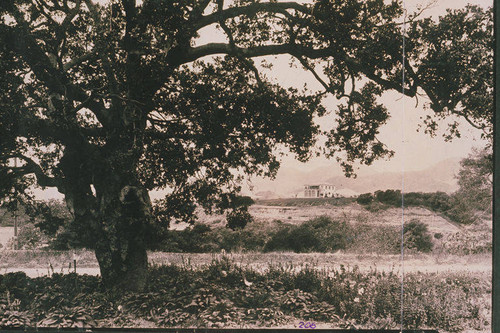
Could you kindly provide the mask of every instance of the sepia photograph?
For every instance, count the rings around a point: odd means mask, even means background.
[[[0,0],[0,330],[49,328],[110,329],[302,329],[435,330],[439,332],[492,332],[494,45],[493,0]]]

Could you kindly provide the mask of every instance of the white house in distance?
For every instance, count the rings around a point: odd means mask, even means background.
[[[337,197],[336,189],[334,185],[328,184],[317,184],[313,185],[304,185],[303,197],[308,198],[320,198],[333,197]]]

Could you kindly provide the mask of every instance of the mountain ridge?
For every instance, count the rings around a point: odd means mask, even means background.
[[[355,178],[347,178],[343,175],[338,174],[334,168],[326,166],[318,167],[312,170],[299,170],[295,168],[285,168],[279,172],[275,180],[263,179],[257,179],[252,182],[254,187],[252,195],[258,197],[262,194],[267,198],[279,198],[294,197],[300,193],[304,185],[309,184],[327,183],[334,185],[339,189],[351,190],[360,193],[373,192],[377,190],[396,189],[404,189],[404,192],[433,192],[440,191],[450,193],[458,190],[458,185],[455,177],[460,167],[460,162],[461,158],[451,158],[441,161],[430,167],[422,170],[414,170],[402,172],[398,172],[390,171],[386,172],[380,171],[372,173],[365,172],[359,175]]]

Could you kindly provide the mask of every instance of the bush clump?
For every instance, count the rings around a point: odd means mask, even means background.
[[[344,221],[333,220],[325,215],[308,221],[298,226],[293,225],[285,226],[272,235],[271,239],[267,243],[264,248],[265,251],[282,251],[305,252],[332,252],[346,248],[353,232],[351,226]]]
[[[374,226],[366,222],[351,224],[344,220],[340,221],[327,216],[323,216],[306,221],[299,225],[288,224],[280,221],[264,222],[254,222],[244,229],[231,230],[230,228],[222,227],[212,228],[208,225],[198,224],[181,231],[169,231],[156,249],[167,252],[196,253],[219,252],[223,250],[227,252],[256,252],[289,251],[298,253],[319,252],[334,252],[340,250],[345,250],[356,253],[365,252],[394,254],[399,253],[401,244],[401,232],[399,228],[394,226]],[[432,248],[432,237],[429,233],[425,224],[417,221],[410,221],[405,227],[405,245],[409,249],[421,252],[429,252]]]
[[[166,233],[165,237],[154,249],[169,252],[200,253],[225,251],[230,252],[265,251],[320,252],[332,252],[346,248],[354,239],[354,231],[351,225],[345,221],[338,221],[326,216],[322,216],[305,222],[300,225],[287,224],[280,221],[274,221],[270,223],[258,222],[251,223],[244,229],[239,228],[235,230],[223,227],[212,228],[208,225],[198,224],[180,231],[173,230]]]
[[[413,219],[404,225],[404,246],[408,249],[426,253],[431,252],[433,247],[432,236],[429,232],[426,224],[422,222],[417,219]]]
[[[468,206],[464,204],[464,199],[457,193],[450,195],[444,192],[435,192],[431,193],[413,192],[405,193],[402,201],[401,190],[387,190],[385,191],[376,191],[373,195],[370,193],[359,195],[356,201],[368,210],[373,212],[390,208],[391,207],[401,207],[403,203],[405,207],[424,207],[435,212],[440,213],[452,220],[461,224],[472,224],[478,219],[476,211]]]
[[[356,200],[357,203],[363,205],[367,205],[371,203],[374,199],[374,196],[370,193],[366,193],[359,195]]]
[[[242,229],[244,229],[247,224],[253,221],[253,218],[247,209],[236,209],[227,214],[226,218],[227,222],[227,227],[233,230]]]
[[[384,191],[376,191],[375,194],[375,198],[381,203],[386,204],[392,206],[401,206],[402,202],[402,198],[401,191],[399,190],[389,190],[391,189]]]

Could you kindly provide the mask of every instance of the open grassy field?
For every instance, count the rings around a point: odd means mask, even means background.
[[[415,254],[405,255],[403,267],[399,255],[358,254],[346,253],[294,253],[290,252],[213,254],[207,253],[178,253],[150,252],[148,256],[151,265],[188,265],[195,268],[200,268],[225,255],[237,266],[263,271],[272,266],[292,266],[298,269],[308,266],[318,270],[333,270],[338,269],[342,266],[349,268],[357,267],[361,271],[366,272],[374,269],[383,272],[401,272],[404,268],[404,272],[468,272],[491,273],[491,254],[482,254],[462,256],[457,255]],[[98,264],[92,251],[82,250],[72,251],[0,251],[0,273],[12,272],[20,270],[29,270],[29,272],[38,272],[38,275],[28,274],[34,277],[50,273],[73,272],[73,257],[77,259],[77,271],[84,268],[86,274],[98,275]]]
[[[360,205],[353,203],[345,205],[328,205],[306,206],[280,206],[254,205],[250,207],[250,212],[255,219],[259,221],[266,221],[278,219],[284,222],[298,224],[316,217],[323,216],[328,216],[334,219],[338,219],[347,220],[351,222],[366,221],[373,225],[388,226],[401,226],[402,212],[400,208],[391,208],[374,212],[369,212]],[[412,219],[418,219],[427,224],[430,232],[434,233],[439,232],[446,234],[460,231],[461,227],[448,219],[425,208],[415,207],[407,207],[404,212],[404,218],[406,222]]]
[[[249,211],[256,221],[267,222],[265,221],[280,220],[287,223],[300,224],[308,220],[321,216],[326,216],[336,219],[346,220],[350,222],[362,222],[366,221],[375,225],[401,226],[402,212],[401,208],[390,207],[376,211],[368,211],[364,206],[357,204],[353,198],[291,198],[289,199],[281,199],[259,200],[253,205],[249,207]],[[461,226],[443,215],[422,207],[405,207],[404,212],[404,220],[409,221],[416,218],[427,224],[431,232],[451,233],[461,230]],[[215,226],[221,226],[225,224],[223,215],[207,215],[200,211],[200,222]]]
[[[411,252],[405,253],[404,270],[408,272],[445,272],[450,271],[491,272],[491,254],[486,247],[481,247],[479,252],[475,250],[481,242],[491,242],[491,225],[488,221],[472,226],[459,226],[445,218],[425,208],[412,207],[405,209],[405,221],[418,219],[427,225],[429,232],[433,235],[440,234],[441,238],[433,238],[434,248],[432,252],[427,254]],[[323,204],[309,204],[307,199],[274,200],[262,205],[252,205],[249,210],[256,221],[246,228],[254,228],[264,232],[273,225],[273,221],[280,219],[286,224],[299,225],[318,216],[327,216],[334,220],[342,220],[354,224],[399,228],[401,223],[401,210],[394,208],[371,212],[351,200],[340,201],[331,198],[322,200]],[[260,253],[228,253],[232,261],[241,266],[247,266],[260,271],[269,265],[278,264],[291,264],[297,267],[312,265],[319,269],[337,269],[342,265],[348,267],[356,266],[363,271],[374,269],[381,271],[402,271],[401,258],[398,254],[379,253],[361,245],[374,243],[361,239],[356,248],[349,247],[345,250],[332,253],[298,253],[282,252]],[[57,272],[74,272],[73,259],[77,260],[77,269],[85,269],[85,273],[98,274],[97,262],[93,253],[87,250],[65,251],[30,250],[20,251],[11,251],[3,249],[0,253],[0,273],[24,270],[32,277]],[[150,263],[155,265],[174,264],[180,265],[187,263],[199,267],[211,262],[216,254],[206,253],[176,253],[150,252],[149,257]],[[219,216],[202,216],[202,220],[212,226],[223,223]],[[383,232],[377,242],[383,243],[385,238]],[[333,199],[338,204],[331,204]]]
[[[380,253],[365,245],[383,243],[388,237],[381,231],[376,241],[360,240],[344,250],[329,253],[257,252],[173,253],[156,251],[149,253],[151,276],[147,290],[140,294],[113,296],[99,290],[99,269],[93,252],[87,250],[65,251],[33,250],[13,251],[4,249],[0,251],[0,290],[0,318],[0,329],[6,321],[42,326],[60,326],[83,325],[105,327],[167,327],[298,328],[301,322],[313,322],[317,328],[399,328],[399,309],[401,276],[404,271],[404,323],[407,328],[435,328],[442,332],[489,332],[491,309],[491,224],[488,220],[473,226],[460,226],[425,208],[412,207],[405,209],[405,222],[416,218],[426,224],[435,246],[430,253],[406,252],[403,263],[399,254]],[[289,201],[273,205],[269,203],[250,206],[250,211],[255,220],[248,228],[266,232],[277,226],[276,219],[294,227],[321,216],[349,223],[354,227],[371,226],[382,231],[401,226],[401,210],[396,207],[372,212],[351,201],[324,204]],[[202,216],[202,221],[213,228],[224,225],[223,216]],[[74,318],[84,318],[83,322],[75,323]],[[10,272],[24,271],[21,275]]]

